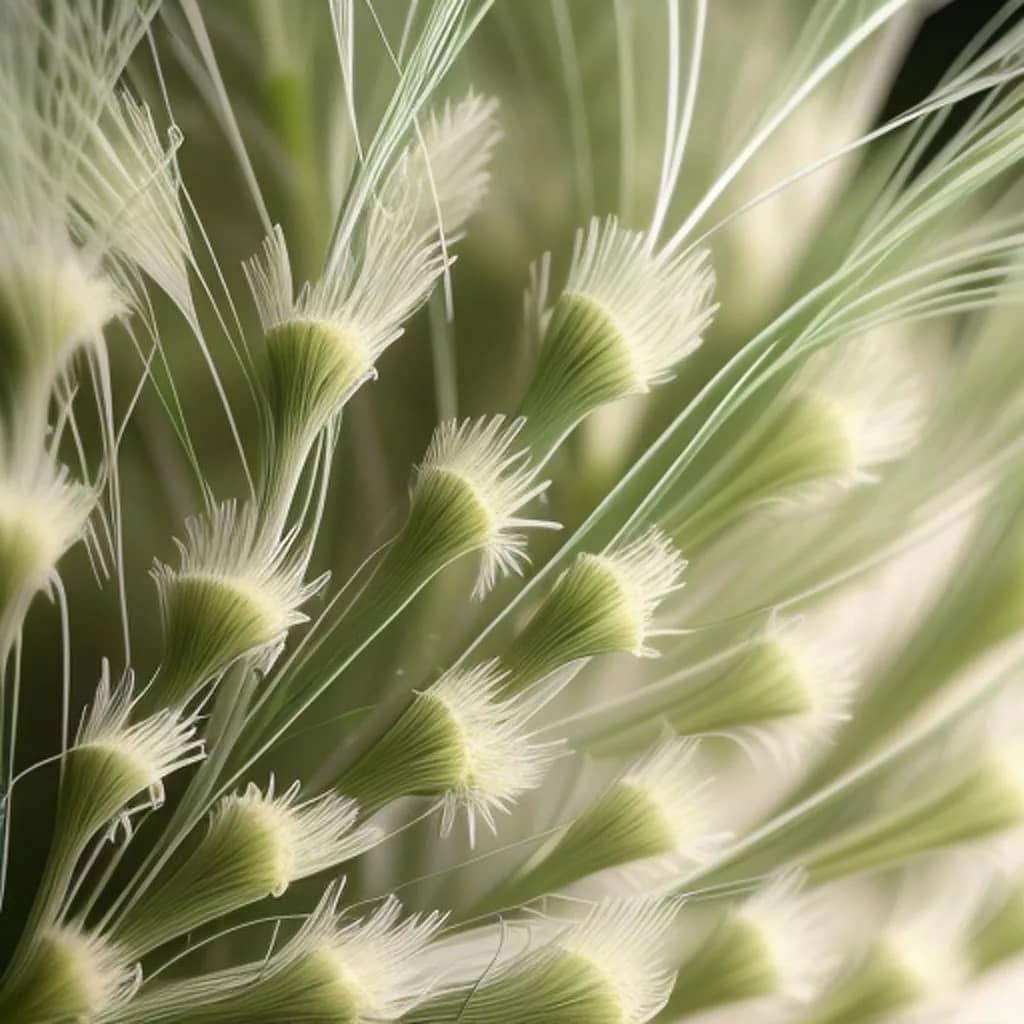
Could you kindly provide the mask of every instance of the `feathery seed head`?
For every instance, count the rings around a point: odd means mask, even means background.
[[[617,330],[633,371],[632,392],[644,392],[670,378],[672,368],[698,346],[714,312],[711,302],[714,279],[706,251],[684,258],[652,251],[643,232],[629,231],[611,217],[603,223],[594,218],[585,231],[578,231],[565,297],[571,302],[577,299],[592,303],[610,321],[609,327]]]
[[[464,672],[457,670],[447,673],[422,695],[423,699],[435,703],[450,719],[457,731],[461,767],[446,792],[442,821],[442,833],[450,831],[459,808],[464,806],[467,811],[471,846],[474,840],[476,815],[480,815],[492,833],[496,833],[495,812],[507,813],[519,795],[538,786],[559,747],[558,743],[539,743],[532,740],[526,725],[536,710],[536,702],[521,698],[499,699],[505,676],[494,662]]]
[[[449,833],[460,808],[466,807],[471,844],[475,841],[476,819],[479,815],[492,832],[496,831],[495,812],[507,812],[519,795],[538,786],[558,749],[558,744],[534,742],[527,726],[536,709],[536,701],[519,697],[504,700],[499,697],[504,677],[492,661],[467,670],[455,669],[444,674],[434,685],[419,694],[392,728],[336,782],[337,790],[355,795],[364,811],[375,809],[399,797],[410,795],[443,795],[442,833]]]
[[[698,745],[696,740],[666,739],[635,762],[518,873],[497,889],[487,903],[499,906],[514,905],[566,887],[597,872],[667,856],[675,870],[681,861],[702,863],[712,858],[721,848],[726,836],[713,830],[707,797],[708,779],[699,777],[693,764]]]
[[[126,961],[120,950],[97,933],[89,932],[75,924],[49,926],[42,933],[28,958],[10,978],[0,999],[0,1008],[6,1021],[67,1021],[92,1020],[130,999],[142,980],[139,966]]]
[[[664,1008],[674,980],[674,973],[666,968],[663,957],[665,940],[681,906],[674,900],[637,899],[607,901],[599,904],[581,924],[568,930],[555,944],[562,953],[578,957],[585,963],[593,967],[611,995],[615,1012],[608,1017],[620,1024],[644,1024]]]
[[[338,909],[343,885],[342,881],[331,884],[296,935],[279,951],[261,961],[144,991],[131,1008],[140,1020],[210,1022],[245,1021],[249,1024],[278,1024],[283,1020],[319,1021],[344,1024],[405,1019],[405,1014],[436,990],[436,976],[424,968],[423,951],[445,920],[437,913],[401,919],[401,904],[390,896],[368,917],[355,919]]]
[[[164,800],[164,778],[172,773],[205,757],[203,741],[196,736],[196,718],[165,709],[133,722],[133,679],[129,672],[118,686],[112,688],[108,663],[104,660],[101,677],[91,706],[82,718],[74,744],[67,752],[60,786],[54,838],[47,867],[48,876],[68,884],[76,863],[95,835],[119,821],[129,830],[132,813],[140,809],[160,807]],[[45,908],[44,918],[58,909],[51,906]]]
[[[422,239],[410,220],[417,216],[415,209],[393,210],[375,202],[365,228],[365,250],[360,261],[351,255],[313,284],[305,283],[296,294],[287,246],[280,225],[265,239],[260,253],[243,264],[266,339],[266,368],[264,382],[274,434],[275,458],[284,464],[274,469],[289,479],[300,469],[314,438],[340,411],[354,392],[376,374],[375,361],[403,333],[405,320],[424,302],[445,264],[436,241]]]
[[[431,992],[433,980],[424,972],[420,955],[444,922],[443,914],[417,915],[401,920],[402,904],[391,895],[367,918],[348,922],[335,909],[336,896],[329,890],[320,905],[272,969],[280,970],[295,993],[295,1001],[285,1005],[289,1013],[316,1015],[318,1003],[324,1020],[398,1020]]]
[[[790,442],[793,455],[802,454],[802,466],[794,458],[791,475],[794,483],[834,482],[845,486],[874,481],[877,469],[904,456],[916,444],[922,429],[924,402],[918,373],[894,337],[849,343],[838,353],[821,353],[810,361],[801,375],[800,388],[779,434]]]
[[[677,731],[688,734],[717,733],[731,736],[743,743],[750,739],[766,748],[776,759],[795,758],[809,745],[827,739],[840,722],[847,720],[852,684],[849,655],[812,636],[800,619],[772,618],[762,635],[726,663],[726,668],[701,682],[687,686],[660,713]]]
[[[199,761],[205,756],[203,742],[196,734],[195,716],[183,716],[171,710],[161,710],[135,723],[130,722],[134,705],[131,673],[116,687],[112,686],[108,663],[104,662],[102,673],[91,708],[83,718],[74,746],[69,753],[66,777],[67,791],[62,791],[62,800],[74,793],[85,799],[89,818],[104,822],[110,820],[141,792],[148,792],[148,806],[158,807],[164,800],[163,779],[174,771]]]
[[[5,620],[17,621],[31,596],[45,586],[65,552],[85,534],[87,521],[95,501],[95,494],[90,488],[71,482],[65,469],[45,455],[34,461],[21,457],[12,458],[5,455],[9,447],[8,439],[0,431],[0,635],[4,632]]]
[[[426,545],[436,546],[443,554],[442,564],[468,552],[481,551],[482,562],[475,590],[476,597],[485,594],[503,574],[520,574],[528,560],[525,535],[518,530],[532,527],[558,529],[558,525],[549,521],[524,518],[516,514],[527,504],[546,490],[549,481],[538,482],[525,451],[513,448],[524,421],[508,421],[501,415],[474,420],[448,421],[437,428],[422,462],[417,469],[411,491],[410,531]]]
[[[714,831],[711,824],[712,818],[707,792],[710,779],[700,778],[693,763],[700,745],[695,740],[670,738],[654,747],[631,766],[613,788],[632,793],[645,805],[644,825],[651,835],[658,835],[656,854],[673,853],[695,863],[707,862],[719,853],[725,836]]]
[[[615,652],[631,653],[641,657],[655,657],[658,653],[648,642],[655,634],[653,617],[662,600],[678,587],[686,564],[674,545],[658,527],[651,527],[636,540],[598,554],[582,554],[558,577],[554,587],[502,660],[512,673],[508,686],[518,689],[577,659]]]
[[[681,1015],[729,1003],[757,1000],[759,1006],[804,1006],[817,996],[834,966],[826,942],[821,900],[802,891],[803,879],[798,873],[781,874],[743,904],[729,912],[680,970],[668,1007],[672,1013]]]
[[[402,202],[401,192],[412,183],[422,192],[419,204],[424,231],[436,230],[439,214],[441,230],[447,239],[454,240],[481,203],[488,189],[493,150],[502,135],[497,120],[498,102],[493,98],[480,95],[471,90],[454,105],[447,99],[441,109],[430,113],[422,133],[422,141],[414,140],[401,157],[394,173],[385,185],[382,201],[386,207],[399,208]]]
[[[377,835],[373,830],[354,829],[358,816],[358,808],[354,800],[327,793],[304,803],[298,803],[299,785],[295,783],[275,798],[273,779],[265,792],[251,783],[242,795],[225,798],[218,811],[219,816],[232,819],[230,823],[217,821],[211,823],[211,833],[219,829],[250,830],[253,837],[262,836],[270,894],[281,895],[291,882],[317,873],[352,857]]]
[[[332,320],[293,317],[269,328],[266,333],[267,371],[267,392],[276,426],[282,432],[301,429],[311,435],[318,433],[364,382],[375,376],[372,353],[364,347],[356,331]]]
[[[0,413],[10,419],[9,428],[17,425],[15,410],[31,399],[45,406],[59,372],[66,367],[72,354],[81,346],[101,343],[102,331],[107,323],[122,312],[123,306],[112,283],[90,266],[86,256],[67,240],[49,245],[20,243],[7,238],[0,261]]]
[[[301,462],[312,439],[332,419],[359,386],[375,374],[374,361],[402,332],[397,323],[377,323],[359,318],[358,306],[350,309],[343,304],[332,305],[324,287],[305,285],[295,297],[288,251],[282,229],[278,224],[264,241],[260,253],[243,264],[256,304],[266,341],[265,386],[281,458],[292,458]],[[294,454],[288,449],[289,444],[297,446]]]
[[[494,121],[495,103],[472,94],[454,106],[446,105],[440,116],[431,116],[420,140],[410,143],[383,184],[379,198],[370,203],[361,234],[359,256],[349,254],[331,264],[318,282],[304,284],[296,295],[286,241],[279,225],[265,240],[260,253],[243,264],[268,344],[266,383],[272,421],[285,449],[283,457],[301,462],[313,437],[332,419],[362,384],[376,375],[375,362],[404,331],[403,324],[424,301],[448,262],[439,242],[438,215],[446,235],[455,234],[474,211],[486,190],[491,152],[498,135]]]
[[[838,342],[809,358],[795,377],[791,389],[773,398],[766,408],[762,426],[738,456],[739,460],[729,477],[711,495],[694,502],[686,491],[679,495],[674,512],[664,516],[670,530],[695,549],[703,547],[745,515],[770,503],[780,503],[785,513],[796,502],[816,503],[842,497],[852,488],[877,481],[880,469],[906,455],[915,445],[922,430],[924,401],[919,368],[913,365],[901,338],[888,335],[850,342]]]
[[[290,627],[307,620],[298,608],[324,584],[325,576],[304,584],[304,562],[289,552],[290,536],[278,541],[268,539],[252,506],[237,507],[233,500],[211,509],[209,516],[186,521],[187,543],[177,542],[181,565],[177,569],[158,563],[151,573],[158,588],[165,638],[165,654],[158,683],[162,698],[169,703],[181,702],[244,655],[271,658]]]
[[[641,1024],[652,1019],[664,1006],[673,985],[674,973],[665,966],[663,949],[667,933],[680,909],[677,901],[638,899],[605,901],[597,905],[584,920],[564,927],[539,949],[526,952],[494,970],[469,992],[462,991],[427,1002],[410,1016],[410,1024],[421,1024],[456,1019],[472,1024],[512,1020],[528,1024]]]
[[[616,547],[597,557],[615,577],[622,591],[624,611],[633,624],[635,640],[627,649],[638,656],[655,657],[659,653],[645,642],[653,633],[653,617],[662,600],[679,586],[681,576],[686,565],[672,541],[657,527],[651,527],[637,539],[621,547]]]
[[[359,812],[355,801],[328,793],[300,804],[298,782],[276,796],[273,779],[265,792],[251,782],[243,793],[223,797],[212,814],[206,835],[180,868],[161,887],[133,908],[116,936],[120,946],[138,956],[205,923],[269,896],[281,896],[291,883],[334,866],[368,849],[380,836],[375,828],[355,828]]]
[[[595,219],[578,232],[566,288],[551,310],[537,367],[521,410],[549,446],[597,407],[629,395],[646,393],[672,376],[672,368],[697,347],[715,312],[712,303],[714,279],[706,251],[683,257],[653,251],[645,233],[622,228],[615,218]]]

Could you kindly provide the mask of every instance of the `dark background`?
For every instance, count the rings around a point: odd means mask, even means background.
[[[925,96],[965,45],[1006,5],[1006,0],[949,0],[926,19],[912,45],[880,117],[880,122],[894,116]],[[1020,20],[1024,12],[1018,12],[1006,22],[1012,24]],[[961,110],[958,118],[965,116],[965,111]]]

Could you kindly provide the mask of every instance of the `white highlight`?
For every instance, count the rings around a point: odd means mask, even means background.
[[[566,294],[580,296],[601,308],[617,327],[629,351],[634,377],[634,392],[646,393],[655,385],[671,379],[673,367],[701,344],[703,332],[709,327],[716,308],[712,303],[714,277],[706,250],[679,257],[650,251],[646,233],[622,228],[613,216],[602,221],[596,218],[577,232]]]
[[[275,783],[272,777],[265,792],[251,782],[242,794],[225,797],[215,813],[219,819],[236,807],[256,817],[276,839],[275,896],[281,895],[292,882],[318,873],[354,857],[373,846],[380,839],[380,831],[374,827],[355,828],[359,813],[356,801],[330,792],[299,803],[300,784],[295,782],[279,795],[275,795]]]
[[[257,511],[249,504],[239,509],[234,500],[212,507],[208,517],[191,517],[186,522],[187,543],[174,539],[180,558],[180,567],[175,569],[158,562],[150,572],[159,590],[162,607],[166,607],[166,591],[178,581],[185,579],[208,579],[222,583],[245,595],[264,616],[267,629],[267,646],[274,648],[291,627],[308,620],[298,608],[326,584],[327,574],[304,584],[305,559],[289,552],[295,535],[291,531],[278,540],[261,530]]]
[[[675,973],[664,966],[664,949],[666,936],[679,911],[679,903],[672,900],[639,899],[606,901],[597,905],[584,921],[566,930],[554,943],[554,947],[579,956],[590,962],[613,989],[620,1012],[621,1024],[643,1024],[655,1016],[666,1004],[675,981]]]
[[[527,449],[512,450],[525,421],[521,419],[507,422],[503,415],[472,420],[449,420],[436,428],[422,463],[417,469],[413,487],[432,473],[448,473],[458,476],[468,485],[489,521],[488,537],[483,547],[483,560],[474,593],[477,598],[487,593],[501,575],[522,575],[523,567],[529,562],[526,537],[519,530],[527,528],[560,529],[560,525],[550,521],[519,517],[516,513],[548,488],[549,481],[536,482]]]
[[[303,284],[296,294],[285,238],[279,224],[265,240],[259,253],[243,265],[265,332],[288,321],[309,321],[330,326],[364,354],[368,372],[378,357],[404,333],[403,323],[424,301],[449,262],[438,233],[438,213],[446,235],[459,231],[482,199],[489,180],[488,165],[498,134],[494,120],[495,102],[473,95],[431,117],[420,141],[413,142],[399,158],[374,201],[368,203],[355,250],[342,255],[317,282]]]
[[[488,662],[467,670],[454,669],[444,675],[419,698],[440,702],[456,726],[461,740],[464,774],[459,786],[445,795],[442,816],[442,834],[450,833],[458,810],[463,807],[467,810],[470,845],[475,845],[476,817],[482,818],[491,832],[496,834],[495,813],[509,813],[513,802],[523,793],[538,787],[561,747],[560,743],[537,743],[526,725],[538,709],[539,699],[516,696],[503,701],[499,696],[505,676],[496,662]]]
[[[322,958],[336,969],[341,985],[351,992],[359,1008],[359,1020],[398,1020],[433,992],[437,976],[427,970],[421,955],[443,924],[445,916],[438,912],[401,919],[401,902],[389,895],[370,917],[348,922],[336,911],[342,888],[331,886],[302,929],[276,959],[270,970],[286,971],[297,959],[311,955]]]
[[[111,683],[109,664],[105,660],[91,707],[84,716],[76,737],[75,747],[97,747],[111,750],[143,780],[141,788],[149,789],[149,806],[156,808],[164,802],[163,779],[173,772],[203,759],[205,755],[203,740],[196,736],[197,720],[195,715],[184,716],[172,710],[161,710],[134,724],[130,722],[133,705],[133,680],[130,673],[116,688]]]
[[[661,602],[682,585],[680,581],[687,564],[670,538],[660,529],[652,526],[638,538],[623,545],[615,545],[602,554],[584,556],[598,561],[614,574],[623,592],[629,616],[636,622],[637,641],[633,654],[645,657],[658,657],[659,652],[647,644],[647,640],[656,633],[653,622],[654,616]]]
[[[641,792],[660,812],[662,826],[673,838],[675,852],[688,860],[699,864],[708,863],[718,855],[729,838],[727,833],[714,831],[714,818],[709,791],[713,779],[700,776],[694,763],[700,742],[691,738],[671,738],[657,745],[640,758],[625,772],[615,785],[631,787]]]

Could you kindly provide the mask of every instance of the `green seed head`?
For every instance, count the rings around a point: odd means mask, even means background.
[[[133,908],[117,937],[121,945],[140,955],[203,924],[269,896],[281,896],[292,882],[331,867],[362,851],[378,837],[374,829],[354,829],[358,813],[354,801],[330,794],[300,804],[298,784],[275,797],[272,783],[265,793],[251,783],[244,793],[223,798],[213,814],[206,835],[180,868],[153,895]]]
[[[46,401],[57,376],[80,346],[99,341],[105,325],[123,309],[111,283],[87,267],[68,241],[50,251],[42,248],[12,258],[12,249],[8,245],[0,264],[0,413],[13,419],[15,406],[29,399]]]
[[[265,384],[274,436],[274,445],[279,458],[294,460],[300,468],[313,439],[341,409],[359,386],[375,374],[371,355],[359,342],[354,332],[330,320],[293,318],[274,325],[266,332],[266,365]]]
[[[4,1020],[29,1022],[93,1020],[130,998],[141,980],[139,971],[117,948],[98,935],[89,933],[74,924],[49,927],[42,933],[26,959],[7,977],[0,998],[0,1013]]]
[[[645,392],[671,378],[673,367],[698,346],[714,312],[711,302],[714,281],[704,253],[678,258],[656,251],[643,232],[623,230],[613,217],[603,222],[595,219],[578,234],[567,286],[550,313],[537,367],[520,409],[529,421],[530,442],[538,457],[545,456],[556,443],[589,413],[610,401]]]
[[[831,958],[824,943],[821,904],[815,897],[801,892],[802,879],[797,874],[782,875],[724,917],[679,971],[669,1004],[671,1012],[681,1015],[728,1003],[764,1000],[792,1006],[808,1003],[821,988],[831,971]]]
[[[298,607],[324,583],[324,576],[308,584],[303,582],[304,563],[290,552],[286,542],[279,541],[262,529],[256,508],[248,505],[240,509],[232,501],[211,509],[207,516],[186,521],[188,543],[178,543],[181,564],[178,570],[158,563],[152,572],[158,590],[164,627],[165,653],[158,684],[161,697],[168,704],[180,703],[243,656],[270,657],[290,627],[306,620]]]
[[[534,710],[534,702],[518,698],[502,699],[499,695],[505,678],[492,661],[467,670],[455,669],[443,675],[433,686],[418,695],[395,723],[335,784],[336,790],[355,796],[364,812],[370,812],[400,797],[416,795],[443,796],[442,833],[448,834],[461,807],[467,810],[471,843],[475,840],[476,819],[479,815],[492,831],[496,831],[495,813],[508,809],[519,795],[539,785],[559,745],[533,741],[528,724]]]
[[[449,421],[437,428],[412,484],[410,518],[401,538],[402,556],[411,564],[426,564],[438,568],[465,554],[479,550],[483,557],[475,592],[478,597],[487,592],[501,575],[520,574],[528,560],[525,535],[518,531],[526,527],[558,528],[555,523],[519,517],[520,509],[547,490],[547,481],[538,481],[523,449],[514,447],[524,421],[507,422],[502,415],[474,420]]]
[[[666,934],[678,912],[677,902],[642,899],[602,902],[580,923],[565,927],[543,947],[526,953],[497,968],[471,991],[459,991],[451,996],[429,1001],[409,1016],[409,1024],[423,1024],[456,1018],[472,1024],[514,1020],[523,1024],[641,1024],[653,1018],[665,1004],[675,975],[664,967]]]
[[[653,632],[653,616],[661,601],[677,587],[685,565],[674,545],[654,526],[635,541],[599,554],[582,554],[560,575],[553,589],[502,660],[511,670],[510,686],[518,690],[561,666],[578,659],[616,652],[647,656],[658,654],[648,642]]]
[[[87,519],[94,503],[94,494],[89,488],[69,482],[65,472],[42,457],[39,465],[27,471],[17,466],[3,467],[4,458],[0,452],[0,622],[5,612],[15,610],[46,584],[50,575],[65,552],[85,534]],[[0,430],[0,450],[5,440]]]

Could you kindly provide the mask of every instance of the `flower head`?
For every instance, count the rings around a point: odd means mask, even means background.
[[[259,254],[244,264],[266,339],[267,369],[265,384],[278,445],[291,444],[302,458],[310,442],[362,384],[376,375],[375,362],[403,333],[405,322],[425,300],[450,261],[438,231],[453,236],[473,213],[487,189],[490,155],[497,137],[494,102],[471,93],[462,101],[429,118],[421,138],[410,142],[383,183],[378,197],[369,203],[357,241],[358,253],[347,253],[330,262],[322,277],[296,290],[285,238],[279,225],[267,237]]]
[[[644,712],[647,718],[662,717],[677,731],[690,735],[711,733],[729,736],[745,746],[750,742],[768,751],[778,761],[796,762],[805,750],[830,738],[839,724],[848,719],[853,686],[849,652],[815,633],[801,620],[773,616],[760,635],[724,663],[722,669],[699,681],[686,680],[670,698]]]
[[[650,527],[634,541],[612,546],[600,554],[582,553],[558,578],[549,594],[502,659],[511,672],[510,688],[520,688],[543,677],[560,666],[576,660],[614,652],[631,653],[639,657],[657,657],[658,651],[649,642],[657,633],[653,618],[661,602],[678,587],[686,563],[671,540],[658,527]]]
[[[457,730],[459,767],[453,784],[446,792],[441,831],[449,831],[459,808],[465,806],[468,814],[471,843],[474,836],[476,815],[480,815],[492,832],[496,833],[495,812],[507,813],[519,795],[538,787],[560,744],[538,742],[532,738],[526,725],[536,710],[534,701],[515,697],[503,700],[500,696],[504,675],[495,663],[487,663],[464,672],[457,670],[447,673],[422,694],[422,699],[435,703]]]
[[[848,485],[873,481],[879,468],[902,457],[917,443],[923,426],[924,398],[918,370],[912,364],[900,338],[887,334],[846,343],[838,354],[826,353],[813,358],[803,372],[793,414],[808,429],[812,429],[818,451],[817,466],[810,460],[804,470],[808,480],[832,481]]]
[[[521,794],[538,786],[560,745],[536,741],[527,725],[537,709],[537,700],[527,697],[500,698],[504,676],[496,662],[488,662],[467,670],[453,669],[418,695],[392,728],[335,783],[339,791],[355,795],[364,808],[372,809],[405,795],[434,795],[443,797],[442,834],[449,834],[460,807],[467,811],[471,845],[475,839],[477,817],[481,817],[492,832],[497,832],[495,813],[507,813]]]
[[[66,470],[45,455],[34,461],[9,453],[10,444],[4,432],[0,430],[0,635],[19,619],[28,602],[36,592],[46,587],[63,555],[87,533],[87,520],[97,498],[91,488],[71,481]]]
[[[83,791],[92,805],[89,815],[105,820],[111,818],[139,793],[148,792],[148,805],[155,807],[164,802],[163,780],[166,776],[203,758],[205,754],[203,741],[197,737],[196,718],[165,709],[135,722],[131,721],[135,705],[132,678],[130,674],[117,686],[112,686],[108,662],[104,662],[102,674],[91,706],[81,722],[69,759],[68,777],[82,773],[86,780],[95,778],[95,787],[79,781],[77,788]]]
[[[328,892],[300,932],[270,968],[295,989],[295,1001],[288,1012],[302,1013],[302,1006],[312,1004],[337,1019],[347,1012],[346,1020],[398,1020],[430,994],[435,980],[428,976],[421,961],[421,953],[443,924],[444,915],[436,912],[402,918],[402,905],[394,896],[387,897],[369,917],[354,920],[336,908],[339,886]],[[259,999],[257,990],[250,998]]]
[[[646,1024],[666,1005],[675,975],[666,965],[666,936],[680,908],[674,900],[639,899],[602,901],[582,921],[560,927],[551,938],[537,949],[529,950],[494,968],[473,988],[429,1001],[411,1015],[410,1024],[427,1024],[434,1021],[459,1019],[469,1024],[514,1020],[527,1024]]]
[[[521,409],[549,446],[597,407],[629,395],[643,394],[672,377],[672,369],[698,346],[715,312],[712,302],[714,279],[705,251],[690,255],[673,255],[654,250],[646,233],[625,229],[613,218],[602,221],[595,218],[577,234],[567,285],[548,316],[538,364]]]
[[[424,458],[417,469],[412,488],[413,516],[418,511],[434,525],[451,533],[449,547],[460,552],[480,551],[483,558],[474,593],[479,597],[491,589],[501,574],[520,574],[528,560],[525,535],[520,530],[533,527],[558,528],[556,523],[519,516],[520,509],[545,492],[548,481],[537,482],[526,451],[514,449],[515,441],[523,425],[521,419],[509,422],[502,416],[442,423],[435,431]]]
[[[266,791],[251,783],[242,794],[224,798],[211,821],[210,832],[237,830],[250,833],[250,846],[264,848],[270,893],[280,896],[293,881],[318,873],[355,855],[376,833],[353,829],[358,819],[358,808],[354,800],[327,794],[299,803],[300,788],[297,782],[276,796],[272,779]],[[264,837],[260,843],[255,836]]]
[[[132,1004],[132,1012],[146,1021],[193,1020],[242,1020],[256,1024],[277,1024],[282,1020],[345,1022],[397,1021],[436,991],[437,978],[427,970],[422,953],[445,920],[438,912],[401,918],[402,906],[394,897],[385,898],[373,912],[359,919],[339,907],[344,882],[332,883],[297,933],[279,951],[257,962],[145,990]]]
[[[619,346],[630,376],[629,391],[642,393],[670,378],[673,367],[698,347],[715,311],[711,303],[714,279],[706,251],[683,257],[653,250],[644,232],[626,230],[612,217],[602,222],[595,218],[577,234],[570,274],[560,302],[565,305],[560,313],[557,303],[552,320],[582,316],[593,318],[591,343],[597,343],[599,331]],[[554,338],[553,323],[548,336]]]
[[[30,242],[9,236],[0,228],[0,380],[0,411],[8,421],[8,431],[22,425],[13,414],[15,403],[23,410],[31,403],[44,408],[59,373],[66,369],[74,353],[82,347],[101,345],[103,328],[125,309],[116,288],[91,257],[65,237]]]
[[[158,563],[152,573],[158,589],[165,634],[165,656],[158,685],[168,702],[183,700],[244,655],[270,658],[290,628],[306,619],[298,608],[325,583],[325,576],[305,584],[305,561],[290,552],[291,537],[273,541],[261,527],[256,510],[248,505],[240,509],[231,501],[212,508],[208,517],[189,519],[186,524],[187,543],[176,541],[181,563],[177,569]]]
[[[126,959],[121,950],[97,933],[88,931],[76,923],[45,928],[29,956],[8,979],[0,1003],[5,1019],[31,1021],[93,1020],[130,1000],[142,980],[139,966]]]
[[[733,909],[680,969],[668,1007],[673,1014],[682,1015],[734,1003],[765,1012],[782,1008],[790,1013],[797,1006],[806,1005],[815,998],[835,967],[828,949],[822,900],[802,890],[803,878],[792,871],[776,877],[752,897]]]
[[[301,802],[298,782],[276,795],[273,778],[265,791],[252,783],[241,793],[222,797],[212,813],[206,835],[177,871],[158,889],[138,904],[126,918],[116,936],[120,946],[138,956],[202,924],[268,896],[280,896],[294,882],[333,867],[365,851],[379,839],[379,832],[371,827],[357,827],[359,808],[354,800],[329,793]]]
[[[683,863],[705,863],[721,850],[726,835],[712,828],[713,817],[707,796],[710,779],[700,777],[693,764],[699,746],[696,740],[666,739],[633,763],[532,860],[497,889],[488,900],[488,906],[510,906],[557,891],[600,871],[639,864],[664,863],[675,873]]]
[[[644,808],[645,813],[638,817],[637,824],[659,834],[659,839],[651,844],[655,854],[672,853],[694,863],[705,863],[720,852],[725,836],[713,828],[714,817],[708,799],[709,779],[700,777],[694,764],[699,748],[697,740],[672,738],[661,742],[632,764],[614,785],[613,789],[632,795]]]

